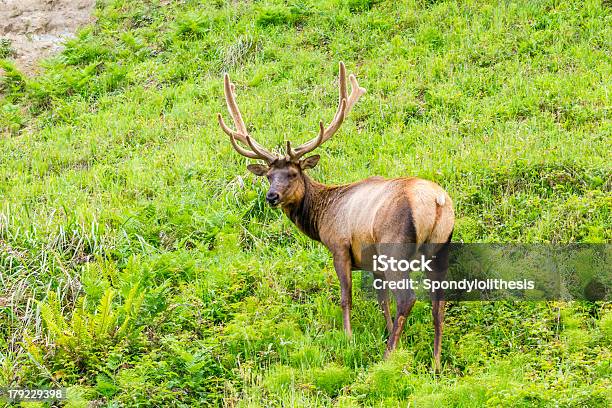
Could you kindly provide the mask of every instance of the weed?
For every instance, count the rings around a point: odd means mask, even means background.
[[[0,59],[11,58],[9,57],[14,57],[16,52],[12,46],[12,42],[10,39],[4,38],[0,38]]]

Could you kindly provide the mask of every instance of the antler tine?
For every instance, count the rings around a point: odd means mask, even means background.
[[[339,65],[339,102],[338,100],[339,105],[340,105],[343,99],[347,99],[346,75],[346,70],[344,62],[340,62]]]
[[[224,90],[227,106],[231,117],[237,130],[235,131],[228,127],[223,120],[221,114],[218,114],[218,121],[223,131],[230,136],[230,140],[234,148],[241,154],[247,157],[257,159],[262,159],[268,162],[274,161],[276,156],[260,144],[249,135],[235,99],[235,86],[231,82],[227,72],[224,76]],[[243,148],[236,143],[236,139],[252,148],[252,151]]]
[[[292,147],[291,149],[291,143],[288,139],[286,142],[286,150],[287,154],[292,161],[294,159]]]
[[[262,150],[261,151],[259,146],[254,139],[247,134],[246,139],[247,143],[252,150],[254,152],[269,162],[273,162],[277,157],[273,154],[264,149]]]
[[[244,136],[230,129],[225,123],[220,113],[217,115],[219,123],[223,131],[230,137],[230,141],[235,150],[242,155],[249,158],[258,159],[264,159],[261,154],[248,150],[240,146],[236,141],[236,139],[242,140],[240,139],[245,137]]]
[[[346,111],[346,116],[358,100],[362,96],[367,92],[365,88],[361,87],[360,86],[354,74],[349,75],[349,80],[351,84],[351,95],[349,96]]]
[[[229,128],[225,123],[220,113],[218,113],[217,116],[219,124],[222,129],[228,136],[240,139],[241,138],[243,138],[243,136]]]
[[[356,77],[352,74],[348,77],[351,84],[351,93],[347,98],[346,73],[346,69],[344,63],[340,61],[339,66],[339,105],[332,121],[328,127],[324,129],[321,121],[320,126],[321,131],[317,137],[301,145],[292,151],[289,156],[296,159],[313,150],[332,137],[343,122],[346,116],[362,95],[366,92],[365,88],[359,87]]]
[[[243,120],[241,114],[235,101],[235,86],[231,82],[228,74],[226,73],[224,76],[224,92],[225,94],[227,107],[236,127],[237,132],[243,136],[247,134],[247,130]],[[246,139],[244,139],[244,143],[246,144]],[[242,138],[238,138],[239,140]]]
[[[288,155],[292,160],[296,160],[303,155],[308,152],[313,150],[317,147],[322,143],[323,143],[326,132],[323,121],[319,121],[319,128],[320,128],[318,136],[310,141],[302,145],[294,150],[290,148],[290,142],[288,142]],[[338,127],[341,122],[338,124]]]
[[[230,141],[235,150],[242,155],[249,158],[256,159],[261,159],[260,155],[249,150],[245,149],[238,144],[234,135],[230,135]]]

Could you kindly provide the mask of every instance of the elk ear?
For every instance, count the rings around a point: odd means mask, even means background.
[[[252,173],[257,176],[264,176],[268,171],[268,166],[260,164],[249,164],[248,166],[247,164],[247,169]]]
[[[313,168],[318,164],[320,157],[320,155],[314,155],[301,160],[300,161],[300,166],[302,170],[305,170]]]

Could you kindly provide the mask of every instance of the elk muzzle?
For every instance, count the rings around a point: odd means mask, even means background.
[[[278,205],[280,202],[280,195],[276,191],[270,190],[269,190],[266,195],[266,200],[270,205],[274,207]]]

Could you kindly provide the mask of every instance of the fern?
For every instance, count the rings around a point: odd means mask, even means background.
[[[123,341],[132,341],[140,331],[136,326],[135,322],[144,300],[145,292],[141,290],[139,285],[135,285],[131,289],[120,306],[114,301],[116,293],[114,289],[108,287],[93,312],[88,311],[86,306],[87,296],[81,296],[76,302],[71,315],[68,319],[62,315],[60,303],[54,293],[49,293],[45,302],[41,303],[40,308],[41,314],[48,339],[59,346],[58,353],[67,352],[71,359],[97,361],[112,349],[113,344],[118,344]]]
[[[91,343],[92,337],[90,333],[87,329],[87,323],[88,318],[87,314],[85,310],[84,297],[82,297],[77,300],[70,324],[71,328],[72,335],[75,341],[74,347],[82,346],[86,346]]]
[[[41,316],[47,328],[48,332],[51,337],[60,338],[62,335],[65,324],[60,305],[56,295],[54,292],[50,292],[47,298],[47,302],[40,305]]]
[[[125,317],[123,322],[117,331],[116,336],[118,338],[122,338],[127,335],[129,331],[133,326],[133,322],[139,311],[144,300],[144,292],[139,293],[139,286],[135,285],[130,291],[121,309],[122,312]]]
[[[101,340],[111,335],[111,331],[116,322],[116,316],[112,309],[112,302],[114,295],[114,291],[112,288],[108,288],[102,298],[99,310],[92,320],[92,327],[94,334],[97,339]]]

